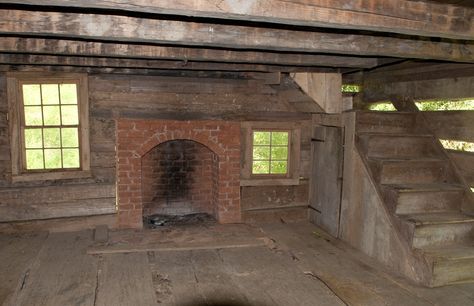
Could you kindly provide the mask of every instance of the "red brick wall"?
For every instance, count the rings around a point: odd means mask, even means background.
[[[218,160],[213,158],[214,153],[204,146],[196,142],[188,140],[174,140],[158,145],[142,157],[142,176],[143,210],[144,217],[155,214],[180,215],[194,213],[207,213],[214,216],[214,188],[217,180],[213,165]]]
[[[143,157],[155,147],[167,141],[183,139],[195,141],[209,148],[215,155],[212,170],[215,178],[213,182],[214,188],[214,209],[218,221],[222,223],[236,223],[241,221],[240,200],[240,123],[224,121],[187,121],[118,119],[116,129],[117,155],[117,185],[118,207],[117,221],[119,227],[133,227],[142,228],[143,204],[142,163]]]

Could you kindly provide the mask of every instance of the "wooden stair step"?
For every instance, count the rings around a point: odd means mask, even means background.
[[[438,149],[435,145],[435,140],[432,135],[422,134],[417,134],[395,133],[390,134],[384,133],[370,133],[365,132],[361,133],[358,133],[359,144],[368,157],[395,158],[411,158],[434,157],[441,155]]]
[[[415,248],[422,248],[440,246],[463,242],[472,241],[474,237],[474,217],[460,212],[445,212],[441,213],[431,213],[404,215],[399,217],[412,229],[412,246]]]
[[[415,133],[416,114],[408,112],[385,112],[363,111],[357,112],[356,125],[356,131],[361,132],[379,132],[384,133],[389,132],[398,133],[396,132],[410,133]]]
[[[408,158],[387,159],[381,158],[368,158],[369,162],[375,171],[376,177],[379,183],[384,184],[415,184],[450,183],[454,182],[451,173],[448,168],[448,164],[446,160],[437,158],[416,158],[418,159]]]
[[[470,223],[474,223],[474,216],[467,215],[461,212],[447,212],[445,213],[427,213],[413,214],[404,216],[404,219],[410,222],[412,222],[417,226],[427,225],[446,224],[464,223],[468,222]]]
[[[452,284],[474,282],[474,241],[462,244],[456,244],[440,247],[424,248],[422,251],[425,257],[432,267],[432,276],[431,285],[432,287]]]
[[[432,212],[440,212],[459,211],[464,195],[464,189],[462,185],[456,184],[451,184],[436,183],[432,184],[412,184],[390,185],[382,185],[382,187],[386,192],[389,195],[387,199],[394,208],[394,212],[398,215],[414,214]]]

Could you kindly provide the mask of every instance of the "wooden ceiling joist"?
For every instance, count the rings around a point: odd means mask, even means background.
[[[297,1],[277,0],[179,0],[55,0],[0,0],[0,3],[83,8],[109,9],[136,12],[226,19],[244,21],[251,21],[330,28],[365,30],[454,39],[474,40],[474,9],[455,5],[435,3],[427,1],[393,0],[372,0],[364,1],[342,0],[301,0]]]
[[[182,62],[193,61],[202,61],[226,63],[246,63],[274,65],[317,67],[373,68],[379,64],[378,59],[361,57],[292,53],[262,52],[255,51],[191,48],[150,45],[142,45],[119,43],[93,42],[70,40],[14,37],[0,37],[0,52],[9,53],[23,53],[53,55],[86,56],[130,58],[141,59],[152,59],[177,60]]]
[[[332,68],[293,66],[273,65],[234,63],[201,62],[189,61],[163,60],[157,60],[113,58],[97,57],[67,56],[45,55],[19,54],[4,54],[0,53],[0,64],[15,65],[36,65],[59,66],[105,67],[112,68],[147,69],[164,69],[195,70],[206,71],[210,70],[221,71],[239,71],[262,72],[335,72],[336,70]]]
[[[133,42],[242,49],[283,51],[288,52],[300,52],[379,56],[385,56],[424,59],[432,59],[463,62],[474,62],[474,45],[471,44],[377,36],[354,34],[349,35],[345,34],[299,31],[231,25],[223,25],[167,20],[150,19],[122,16],[15,10],[0,10],[0,34],[37,36],[90,39],[110,41]]]

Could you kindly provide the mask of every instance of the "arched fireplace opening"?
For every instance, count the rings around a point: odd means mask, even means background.
[[[142,157],[142,183],[143,217],[145,227],[153,227],[171,224],[201,221],[210,221],[217,218],[218,169],[219,161],[218,156],[206,146],[196,141],[183,139],[164,142],[155,147]]]

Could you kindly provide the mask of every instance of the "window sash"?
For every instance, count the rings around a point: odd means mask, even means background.
[[[79,80],[73,79],[42,79],[39,76],[36,80],[18,81],[19,100],[18,98],[19,105],[20,141],[21,167],[21,171],[25,173],[44,172],[51,172],[68,171],[81,170],[83,166],[82,158],[83,154],[82,149],[82,133],[81,116],[82,108],[80,86]],[[35,150],[26,148],[25,129],[42,129],[42,147],[37,149],[42,151],[43,169],[28,169],[27,160],[27,150]],[[41,101],[40,105],[24,105],[23,85],[40,85],[40,95]],[[42,85],[52,85],[50,84],[58,85],[58,100],[57,104],[43,104]],[[76,104],[66,103],[62,103],[61,99],[60,88],[61,84],[76,84]],[[41,107],[42,125],[26,125],[25,108],[34,106]],[[55,128],[59,129],[60,137],[60,146],[56,147],[46,148],[44,144],[44,130],[50,128]],[[77,128],[77,138],[78,142],[77,147],[62,146],[62,133],[65,128]],[[61,167],[46,168],[46,157],[45,150],[49,149],[60,149],[60,155]],[[69,106],[72,105],[77,105],[77,124],[63,124],[63,113],[62,106]],[[44,110],[45,106],[59,107],[59,125],[44,124],[45,117]],[[64,153],[63,149],[78,149],[78,167],[64,167]]]
[[[253,129],[251,135],[252,142],[251,151],[251,175],[255,177],[267,177],[271,176],[280,177],[287,177],[290,173],[290,152],[291,134],[291,130],[273,129]],[[263,132],[270,133],[270,140],[269,144],[260,145],[254,143],[254,136],[255,132]],[[269,159],[258,159],[254,158],[254,148],[259,147],[269,148]],[[273,132],[283,132],[287,133],[287,141],[286,145],[277,144],[273,144]],[[256,161],[268,162],[268,172],[264,173],[254,173],[253,168],[255,160]],[[272,148],[286,148],[287,152],[286,159],[272,159]],[[272,163],[276,162],[285,162],[286,166],[286,173],[272,173]]]

